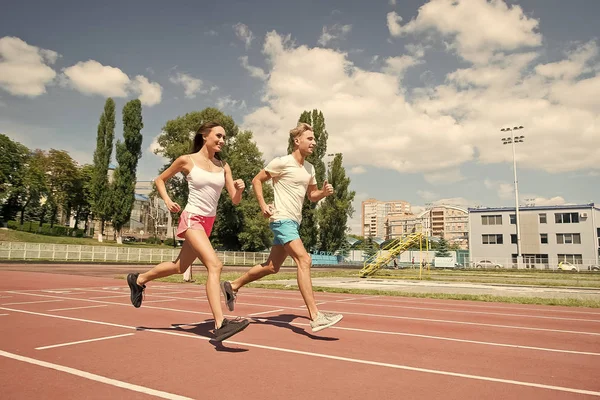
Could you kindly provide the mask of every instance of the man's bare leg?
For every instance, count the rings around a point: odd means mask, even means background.
[[[312,287],[311,272],[311,267],[312,263],[311,258],[304,247],[301,239],[296,239],[287,243],[283,246],[285,250],[294,260],[297,266],[297,279],[299,288],[309,313],[311,321],[317,317],[318,311]]]
[[[266,262],[262,264],[255,265],[242,276],[231,282],[231,286],[234,291],[236,291],[243,286],[249,283],[260,279],[265,276],[277,273],[288,255],[283,245],[276,245],[272,247],[269,257]]]

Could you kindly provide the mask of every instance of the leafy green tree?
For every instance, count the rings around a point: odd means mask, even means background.
[[[47,156],[48,197],[48,202],[50,213],[50,225],[53,226],[56,221],[58,214],[58,210],[62,211],[63,222],[68,221],[72,199],[74,195],[74,189],[78,168],[75,162],[66,151],[53,149],[50,149]]]
[[[25,216],[26,211],[30,208],[35,208],[39,214],[39,205],[43,196],[48,196],[48,178],[46,174],[47,164],[47,158],[43,151],[39,149],[28,155],[24,165],[24,173],[21,185],[17,190],[20,197],[20,225],[24,224]]]
[[[75,196],[74,200],[75,218],[75,228],[77,228],[81,220],[85,221],[84,232],[88,229],[89,216],[91,212],[92,183],[92,179],[94,172],[94,166],[87,164],[79,168],[75,185]]]
[[[19,210],[20,206],[19,194],[18,191],[22,185],[25,173],[25,163],[29,153],[29,149],[20,143],[14,141],[4,134],[0,134],[0,203],[2,206],[2,218],[7,221],[14,219]]]
[[[91,192],[91,202],[94,218],[100,219],[101,223],[100,231],[98,235],[98,240],[102,242],[104,233],[105,221],[109,220],[111,216],[111,206],[112,196],[109,183],[108,172],[112,154],[114,136],[115,120],[115,103],[112,98],[108,98],[105,103],[103,112],[100,118],[97,130],[96,148],[94,154],[93,165],[94,169],[92,177]]]
[[[141,132],[143,128],[142,115],[142,107],[140,99],[127,102],[123,109],[123,141],[117,141],[116,148],[116,158],[118,165],[114,172],[112,187],[113,196],[112,219],[113,226],[117,234],[117,242],[122,244],[121,231],[123,226],[129,221],[135,198],[136,173],[137,169],[138,161],[141,157],[141,147],[143,139]]]
[[[343,155],[339,153],[334,156],[327,174],[327,180],[334,188],[334,193],[323,200],[318,208],[320,243],[320,250],[333,252],[341,248],[346,241],[347,224],[348,218],[351,218],[354,211],[352,205],[355,195],[354,191],[349,190],[350,180],[346,175],[343,165]]]

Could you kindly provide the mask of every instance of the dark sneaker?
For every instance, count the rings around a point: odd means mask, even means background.
[[[137,284],[137,279],[140,273],[131,273],[127,275],[127,282],[129,286],[131,294],[130,299],[134,307],[139,308],[142,302],[144,290],[146,287],[145,285],[141,286]]]
[[[233,290],[230,282],[229,281],[225,281],[220,284],[223,295],[225,299],[226,304],[229,311],[234,311],[235,303],[237,295]]]
[[[245,319],[237,318],[232,320],[224,319],[220,328],[214,330],[214,340],[219,342],[224,340],[242,331],[249,325],[249,321]]]

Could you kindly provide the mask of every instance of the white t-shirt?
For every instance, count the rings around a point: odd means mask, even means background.
[[[265,171],[271,175],[273,181],[274,193],[274,202],[275,210],[270,219],[271,222],[286,219],[294,220],[300,224],[302,219],[302,205],[309,185],[316,185],[316,179],[313,165],[306,161],[302,167],[291,154],[286,156],[275,158],[265,167]]]

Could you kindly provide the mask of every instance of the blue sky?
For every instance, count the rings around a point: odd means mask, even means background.
[[[383,200],[407,200],[416,207],[432,203],[493,206],[514,205],[511,148],[502,145],[500,128],[524,125],[525,141],[517,146],[520,200],[533,199],[537,205],[600,201],[600,67],[597,17],[600,13],[600,2],[581,0],[569,2],[554,0],[503,1],[468,0],[372,1],[228,1],[210,2],[108,1],[92,4],[73,1],[22,1],[3,7],[0,17],[0,131],[30,147],[66,149],[79,162],[91,162],[97,125],[106,96],[114,97],[119,114],[126,101],[139,97],[144,105],[144,153],[138,168],[139,180],[151,180],[164,161],[152,153],[153,143],[167,119],[213,105],[232,115],[240,127],[251,129],[266,159],[286,152],[287,134],[302,110],[316,108],[324,112],[330,137],[329,151],[342,152],[357,198],[352,227],[357,231],[361,200],[371,197]],[[119,120],[116,133],[120,138],[122,130]]]

